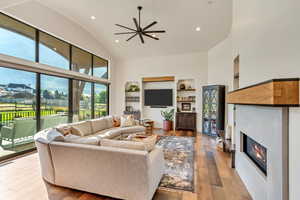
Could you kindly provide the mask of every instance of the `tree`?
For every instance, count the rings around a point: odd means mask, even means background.
[[[53,97],[50,91],[46,90],[44,90],[43,93],[43,97],[46,99],[53,99]]]
[[[108,103],[107,102],[107,92],[105,91],[101,91],[98,96],[99,99],[96,99],[99,101],[96,101],[102,104]]]

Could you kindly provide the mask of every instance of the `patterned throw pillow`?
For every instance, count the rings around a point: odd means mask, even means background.
[[[135,125],[135,121],[133,116],[131,115],[124,115],[122,116],[121,117],[121,125],[119,126],[124,127],[128,127],[133,126]]]

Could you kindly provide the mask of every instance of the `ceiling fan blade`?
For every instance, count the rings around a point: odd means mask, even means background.
[[[155,21],[153,22],[147,26],[143,28],[143,32],[144,31],[148,29],[158,23]]]
[[[133,20],[137,28],[139,37],[140,37],[142,43],[144,43],[144,39],[141,32],[141,28],[139,26],[136,18],[133,18]]]
[[[137,36],[139,34],[137,33],[135,34],[126,40],[127,41],[128,41]]]
[[[138,26],[138,22],[136,18],[133,18],[134,23],[137,29],[138,32],[140,29],[139,24]]]
[[[135,32],[123,32],[119,33],[115,33],[113,34],[117,35],[130,34],[137,33]]]
[[[137,31],[133,29],[119,24],[114,24],[117,26],[127,29],[133,31]]]
[[[157,40],[159,40],[159,38],[155,37],[152,36],[144,32],[142,34],[150,38]]]
[[[151,31],[143,31],[146,33],[165,33],[167,31],[163,30],[155,30]]]

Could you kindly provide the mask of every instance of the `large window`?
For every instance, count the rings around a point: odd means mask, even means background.
[[[93,76],[100,77],[98,78],[108,79],[108,61],[103,59],[96,56],[93,56]]]
[[[35,86],[36,80],[36,74],[34,73],[22,71],[1,67],[0,68],[0,135],[1,133],[0,142],[0,157],[33,148],[34,147],[33,140],[33,136],[36,132],[36,90]]]
[[[89,53],[83,50],[76,47],[72,47],[72,70],[78,72],[80,72],[86,74],[91,75],[92,69],[92,55]]]
[[[47,64],[48,65],[57,67],[68,70],[70,66],[69,65],[70,46],[69,44],[47,34],[40,31],[39,36],[39,62],[43,64]]]
[[[33,139],[33,135],[38,131],[71,121],[75,122],[108,115],[108,91],[109,93],[108,85],[99,83],[93,83],[89,82],[90,79],[94,81],[92,75],[99,78],[108,79],[108,61],[103,59],[50,35],[0,13],[0,54],[12,56],[40,63],[59,68],[65,70],[46,70],[41,71],[38,67],[28,67],[28,71],[18,70],[20,66],[11,64],[9,68],[0,65],[0,160],[14,154],[35,148]],[[89,75],[89,77],[85,76],[80,76],[74,71]],[[36,66],[33,62],[31,66]],[[71,69],[74,72],[67,71]],[[27,67],[22,65],[23,68]]]
[[[73,121],[80,121],[93,118],[92,117],[92,84],[88,82],[83,81],[79,81],[75,80],[74,82],[73,80],[73,93],[74,91],[73,99],[73,110],[74,114],[73,115]]]
[[[104,116],[108,114],[108,86],[103,84],[95,84],[94,91],[94,106],[95,118],[98,118]]]
[[[69,104],[68,93],[69,88],[68,83],[68,79],[55,77],[53,76],[41,75],[41,129],[43,129],[51,127],[68,122],[68,106]]]
[[[0,53],[21,58],[32,61],[35,61],[35,29],[29,26],[12,19],[0,13]]]

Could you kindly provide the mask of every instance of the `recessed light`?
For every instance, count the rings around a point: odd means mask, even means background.
[[[201,31],[201,28],[200,27],[196,27],[196,31],[199,31],[197,32]]]
[[[95,16],[91,16],[91,19],[94,20],[97,18]]]
[[[119,43],[119,40],[115,40],[116,43]]]
[[[156,37],[156,35],[154,34],[151,35],[154,37]]]

